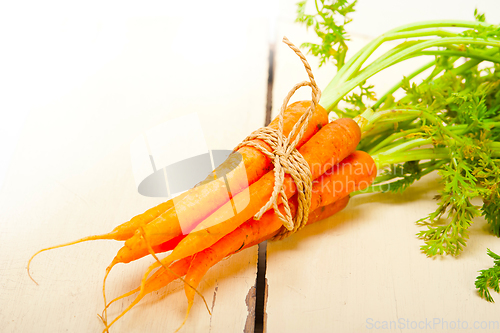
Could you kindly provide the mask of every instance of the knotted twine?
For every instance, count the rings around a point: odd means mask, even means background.
[[[296,147],[306,130],[319,101],[321,93],[315,81],[310,67],[305,57],[298,48],[284,36],[283,41],[300,57],[310,80],[296,84],[285,97],[278,116],[278,129],[266,127],[256,130],[246,138],[234,149],[235,151],[243,146],[250,146],[259,150],[271,160],[274,166],[275,183],[272,194],[269,200],[254,217],[258,221],[266,211],[273,207],[275,213],[284,225],[273,239],[282,239],[302,228],[307,222],[311,202],[312,182],[312,175],[308,163],[298,151]],[[297,90],[305,85],[312,88],[312,104],[296,123],[286,138],[283,133],[283,118],[290,99]],[[288,200],[283,187],[285,174],[289,174],[295,183],[298,202],[295,219],[293,219]],[[259,138],[271,147],[271,152],[256,142],[251,141]],[[280,198],[284,208],[284,215],[279,209],[278,204]]]

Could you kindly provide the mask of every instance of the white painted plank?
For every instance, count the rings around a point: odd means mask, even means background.
[[[414,236],[421,229],[414,222],[436,208],[432,199],[439,189],[436,175],[431,175],[414,185],[403,194],[373,194],[353,198],[346,209],[333,217],[310,226],[282,241],[268,242],[266,275],[268,286],[268,296],[266,306],[266,329],[267,333],[284,332],[367,332],[384,328],[384,322],[391,326],[383,332],[425,331],[430,332],[447,332],[468,327],[470,331],[494,332],[499,330],[498,304],[491,304],[480,298],[475,290],[474,283],[478,270],[491,266],[493,262],[486,255],[486,247],[499,252],[498,239],[489,234],[482,219],[472,226],[470,239],[464,253],[457,259],[449,257],[430,259],[421,253],[419,247],[423,243]],[[444,18],[471,19],[475,4],[491,18],[498,14],[495,1],[459,2],[452,1],[434,2],[404,2],[387,0],[374,2],[359,1],[352,25],[353,39],[350,43],[351,54],[377,34],[395,26],[417,20]],[[306,74],[296,56],[278,41],[273,101],[274,113],[278,108],[283,97],[295,83],[306,79]],[[294,23],[294,1],[281,1],[277,39],[285,35],[297,45],[314,39],[313,33],[306,33],[304,28]],[[391,86],[392,82],[412,68],[411,64],[405,64],[402,70],[379,75],[373,79],[379,94]],[[308,56],[320,87],[325,87],[334,74],[333,66],[317,69],[317,61]],[[295,99],[310,99],[310,91],[304,89]],[[474,324],[483,329],[473,330]]]
[[[99,332],[104,328],[96,314],[102,311],[101,285],[105,268],[121,245],[112,241],[95,241],[43,253],[33,261],[32,272],[40,285],[36,286],[28,277],[25,269],[28,258],[38,249],[93,234],[103,233],[164,200],[141,196],[136,189],[131,164],[130,145],[135,138],[154,126],[183,115],[197,113],[209,149],[231,149],[249,133],[264,124],[267,83],[269,21],[260,10],[266,6],[262,1],[243,5],[226,2],[191,2],[184,5],[172,2],[135,8],[129,5],[90,4],[89,11],[46,4],[38,12],[44,21],[20,10],[11,14],[23,21],[10,27],[21,40],[12,40],[13,52],[23,53],[18,59],[12,54],[12,78],[19,74],[27,83],[13,82],[12,101],[1,115],[9,121],[8,112],[24,112],[27,116],[1,193],[0,230],[0,325],[2,332]],[[214,314],[210,318],[199,296],[183,332],[242,332],[249,312],[245,300],[255,283],[257,250],[255,246],[230,258],[210,270],[200,288]],[[183,320],[187,304],[181,284],[175,284],[148,297],[114,326],[114,332],[173,332]],[[107,297],[117,296],[137,286],[144,270],[154,260],[144,257],[137,262],[118,266],[112,271],[107,284]],[[114,317],[130,303],[129,298],[110,309],[109,316]]]

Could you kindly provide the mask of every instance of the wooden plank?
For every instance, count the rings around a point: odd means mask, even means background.
[[[154,126],[183,115],[197,113],[209,149],[231,149],[249,133],[264,124],[268,66],[268,19],[255,14],[260,3],[255,3],[249,12],[233,18],[217,8],[188,8],[173,16],[169,10],[154,10],[136,15],[132,9],[118,20],[112,15],[89,19],[83,14],[73,26],[72,17],[52,20],[51,26],[40,25],[40,38],[50,49],[40,49],[47,59],[56,58],[50,71],[40,71],[34,81],[58,84],[51,99],[36,95],[37,87],[28,85],[25,96],[35,95],[35,100],[25,108],[30,109],[1,194],[0,225],[1,268],[0,273],[0,326],[3,332],[99,332],[104,328],[97,316],[103,309],[101,286],[105,268],[121,245],[110,241],[90,242],[43,253],[32,263],[32,274],[40,285],[35,285],[27,276],[25,267],[30,256],[38,249],[93,234],[103,233],[164,200],[141,196],[137,190],[131,165],[130,144],[137,137]],[[252,325],[246,318],[253,315],[253,309],[246,304],[246,297],[254,292],[256,272],[257,248],[252,247],[226,260],[210,270],[199,288],[212,311],[211,317],[200,298],[196,299],[184,332],[240,332]],[[183,321],[187,306],[181,282],[148,296],[113,327],[115,332],[173,332]],[[107,294],[110,299],[137,287],[143,272],[154,260],[148,257],[127,265],[119,265],[111,272],[107,285]],[[131,300],[118,301],[109,311],[110,319],[119,314]],[[68,45],[79,49],[67,50],[63,37],[69,37]],[[25,60],[38,62],[37,54],[33,53]],[[72,57],[65,60],[60,51]],[[22,68],[24,59],[14,65]],[[56,35],[45,34],[51,28]],[[72,34],[76,28],[82,35]]]
[[[425,257],[418,248],[423,243],[414,236],[421,229],[414,222],[435,209],[435,203],[432,199],[439,189],[436,175],[430,175],[414,185],[403,194],[376,194],[354,197],[345,210],[333,217],[310,226],[282,241],[269,242],[267,246],[267,268],[266,273],[268,296],[266,306],[266,332],[366,332],[384,328],[387,332],[414,331],[446,332],[467,327],[471,330],[476,325],[482,326],[480,331],[493,332],[499,329],[498,304],[491,304],[480,298],[475,290],[474,283],[478,270],[491,266],[492,262],[486,255],[486,247],[499,252],[497,239],[486,231],[484,220],[480,219],[471,228],[470,240],[465,250],[458,259],[447,257],[431,259]],[[283,97],[294,84],[307,78],[302,66],[293,52],[277,41],[276,67],[273,100],[274,112],[278,109]],[[384,1],[371,4],[359,1],[353,24],[357,30],[349,44],[353,53],[371,38],[372,30],[377,30],[382,17],[387,17],[386,11],[402,5],[397,1]],[[293,22],[295,15],[293,1],[281,1],[277,33],[278,41],[284,34],[298,46],[303,42],[315,40],[313,35]],[[452,18],[445,10],[448,6],[461,14],[453,18],[470,18],[473,4],[459,10],[449,1],[434,3],[429,13],[413,8],[413,4],[405,2],[406,10],[393,15],[399,24],[435,18],[436,13],[445,13],[444,18]],[[377,76],[373,79],[379,95],[416,64],[406,63],[398,71],[392,71]],[[310,62],[320,87],[325,87],[336,71],[330,65],[317,70],[317,61],[309,56]],[[478,8],[496,16],[493,1]],[[294,99],[310,99],[310,90],[304,89]]]

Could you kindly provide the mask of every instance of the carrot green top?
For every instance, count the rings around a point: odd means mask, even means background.
[[[420,249],[429,256],[440,254],[458,255],[463,249],[468,238],[468,229],[476,216],[483,216],[494,235],[500,236],[500,113],[500,26],[486,23],[485,16],[474,12],[475,21],[450,20],[417,22],[393,29],[374,39],[347,61],[346,57],[348,36],[344,26],[351,21],[345,16],[354,10],[355,1],[340,0],[332,2],[315,1],[315,13],[306,13],[306,0],[298,4],[298,21],[313,29],[321,40],[319,44],[309,43],[302,44],[314,55],[320,57],[320,65],[332,60],[337,68],[336,74],[323,91],[320,103],[334,117],[349,117],[357,119],[364,133],[358,148],[371,154],[382,171],[371,186],[361,193],[380,192],[400,192],[425,175],[437,170],[443,186],[438,197],[439,205],[436,210],[420,220],[428,226],[417,235],[425,242]],[[428,57],[430,62],[409,73],[401,73],[401,79],[378,99],[366,80],[391,66],[414,57]],[[495,282],[491,284],[488,279],[478,279],[480,295],[486,294],[488,285],[498,290],[499,270]],[[376,58],[374,54],[382,44],[398,42],[395,47]],[[482,206],[475,206],[472,201],[476,197],[482,198]],[[405,94],[393,94],[399,90]]]

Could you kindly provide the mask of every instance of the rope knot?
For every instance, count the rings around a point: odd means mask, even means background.
[[[308,74],[310,81],[305,81],[295,85],[286,96],[280,110],[278,118],[278,129],[266,127],[259,129],[248,136],[235,150],[245,145],[254,147],[270,158],[274,166],[274,172],[275,182],[272,194],[269,200],[253,218],[259,220],[264,213],[272,207],[274,211],[283,223],[283,226],[274,239],[282,239],[306,225],[310,207],[312,186],[312,175],[308,163],[296,148],[298,143],[304,134],[319,101],[321,93],[315,81],[310,67],[306,59],[299,49],[284,36],[283,41],[300,57]],[[310,107],[299,119],[287,137],[283,133],[283,117],[289,101],[298,88],[309,85],[312,89],[312,102]],[[289,174],[295,183],[298,203],[294,220],[284,187],[285,174]],[[259,138],[271,147],[271,152],[257,143],[251,141]],[[278,207],[280,201],[283,205],[284,215]]]

